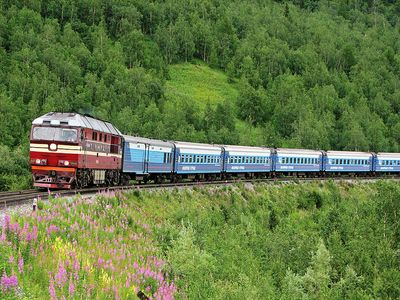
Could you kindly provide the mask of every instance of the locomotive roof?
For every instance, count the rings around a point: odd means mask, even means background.
[[[83,115],[76,113],[66,113],[54,112],[50,112],[36,119],[31,123],[34,125],[48,125],[52,126],[62,125],[89,128],[94,130],[112,134],[117,135],[121,135],[121,132],[115,127],[111,123],[96,119],[87,115]]]

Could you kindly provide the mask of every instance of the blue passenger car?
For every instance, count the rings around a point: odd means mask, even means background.
[[[180,142],[175,142],[175,168],[174,172],[179,175],[208,174],[221,174],[222,170],[222,165],[223,151],[221,146],[205,144],[194,143]]]
[[[368,172],[372,171],[373,165],[373,153],[365,152],[339,151],[327,151],[326,154],[324,166],[324,170],[328,173],[334,173],[351,172],[355,173],[360,172]]]
[[[279,173],[296,173],[305,172],[317,173],[322,171],[323,153],[324,152],[316,150],[298,149],[276,149],[274,160],[274,170]]]
[[[374,159],[374,171],[378,172],[387,173],[396,173],[400,172],[400,153],[377,153]]]
[[[225,154],[224,172],[229,173],[237,174],[244,173],[242,174],[253,173],[267,173],[271,172],[272,168],[272,164],[271,149],[269,148],[258,147],[236,146],[224,146]]]
[[[174,147],[174,143],[169,142],[138,137],[124,136],[123,173],[131,175],[130,178],[135,178],[139,175],[168,174],[173,173]]]

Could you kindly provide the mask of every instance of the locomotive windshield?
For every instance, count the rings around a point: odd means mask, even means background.
[[[35,127],[32,132],[32,139],[35,140],[44,140],[55,141],[76,142],[77,140],[77,131],[78,130],[69,128],[53,127]]]

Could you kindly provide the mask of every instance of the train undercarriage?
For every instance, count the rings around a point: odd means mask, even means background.
[[[33,182],[35,187],[53,189],[60,189],[83,188],[93,186],[114,186],[120,184],[120,170],[108,170],[86,169],[81,169],[57,167],[37,167],[33,166],[32,169]]]

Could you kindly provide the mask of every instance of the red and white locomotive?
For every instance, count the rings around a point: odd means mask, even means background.
[[[121,174],[122,148],[122,135],[112,124],[88,116],[75,113],[57,113],[51,112],[32,121],[32,128],[30,138],[30,157],[34,186],[45,188],[59,188],[84,187],[92,185],[115,185],[119,183]]]

